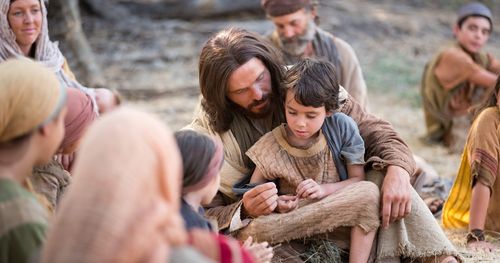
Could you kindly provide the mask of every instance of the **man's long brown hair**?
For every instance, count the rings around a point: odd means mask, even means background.
[[[228,130],[233,119],[235,107],[240,107],[229,100],[226,95],[229,88],[228,81],[232,73],[241,66],[253,58],[259,59],[266,67],[270,72],[273,97],[280,98],[279,86],[285,71],[280,53],[266,40],[254,33],[238,28],[230,28],[221,31],[212,36],[206,43],[202,49],[199,61],[199,81],[202,97],[202,105],[208,116],[211,127],[216,132],[224,132]]]

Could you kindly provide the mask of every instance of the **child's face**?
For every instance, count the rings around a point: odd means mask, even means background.
[[[204,194],[202,198],[201,205],[209,205],[217,193],[220,183],[220,176],[218,173],[211,181],[208,185],[204,187]]]
[[[491,32],[491,26],[488,19],[481,17],[469,17],[462,23],[461,27],[455,26],[454,29],[454,34],[458,42],[468,51],[472,53],[476,53],[481,50],[488,40]]]
[[[305,106],[298,103],[294,98],[295,93],[291,91],[287,91],[286,99],[285,102],[286,118],[288,126],[293,134],[294,137],[300,141],[315,138],[322,126],[324,122],[325,118],[328,115],[326,111],[324,106],[319,107]]]

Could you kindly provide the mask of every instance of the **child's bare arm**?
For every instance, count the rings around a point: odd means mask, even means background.
[[[468,80],[473,83],[481,86],[487,88],[491,88],[495,86],[496,81],[498,77],[496,74],[485,69],[481,69],[470,75],[469,79]]]
[[[317,184],[314,180],[310,179],[305,180],[298,185],[297,190],[297,196],[301,198],[320,199],[334,193],[340,189],[344,188],[353,183],[361,181],[365,179],[364,169],[362,164],[347,164],[348,179],[346,180],[335,183],[321,184],[322,185]]]
[[[256,167],[251,177],[250,182],[251,183],[256,183],[260,184],[261,183],[265,183],[266,181],[265,177],[264,176],[259,169],[259,168]]]
[[[360,181],[365,180],[364,164],[347,164],[347,166],[348,180],[353,179],[353,182],[357,182]]]

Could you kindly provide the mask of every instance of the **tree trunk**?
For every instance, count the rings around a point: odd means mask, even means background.
[[[105,0],[82,0],[81,2],[86,5],[87,8],[94,14],[100,17],[108,20],[115,21],[126,18],[129,14],[126,9],[116,4],[111,3]]]
[[[79,81],[89,86],[93,87],[106,85],[100,69],[96,62],[95,57],[81,27],[81,21],[80,12],[78,4],[78,0],[51,0],[49,4],[49,14],[51,14],[51,21],[50,28],[51,36],[57,38],[62,38],[66,45],[70,48],[80,67],[83,76],[80,76]]]

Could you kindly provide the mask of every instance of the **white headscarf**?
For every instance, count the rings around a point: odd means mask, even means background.
[[[90,95],[93,101],[94,109],[97,113],[98,111],[97,105],[95,101],[95,95],[94,90],[83,86],[75,80],[71,79],[63,70],[63,66],[65,62],[65,58],[59,50],[57,42],[51,42],[49,38],[47,16],[47,12],[44,1],[39,1],[41,6],[42,18],[41,32],[34,44],[36,48],[34,60],[38,61],[55,72],[57,77],[62,85],[67,88],[77,88]],[[25,56],[16,41],[16,37],[14,33],[11,29],[8,20],[8,13],[10,5],[10,0],[0,0],[0,63],[1,63],[10,58],[24,57]]]

